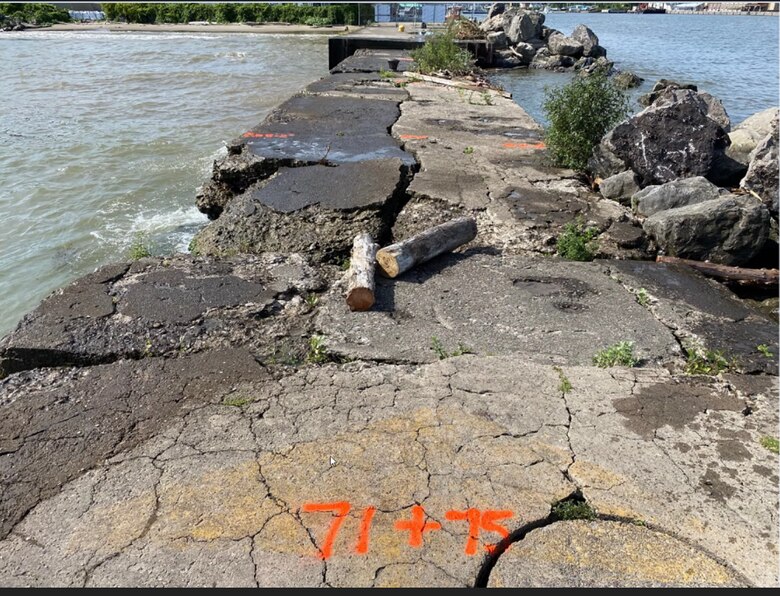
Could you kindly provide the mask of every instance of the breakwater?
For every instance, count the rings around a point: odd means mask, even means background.
[[[625,259],[575,263],[553,257],[555,238],[578,216],[594,222],[603,233],[602,255],[638,256],[647,248],[629,210],[590,191],[573,172],[552,167],[546,159],[540,126],[515,103],[489,87],[455,88],[406,77],[410,61],[403,52],[377,51],[350,58],[275,109],[262,123],[231,142],[197,201],[214,220],[195,237],[195,254],[150,258],[107,266],[50,296],[0,343],[3,476],[0,582],[9,585],[465,586],[470,585],[774,585],[775,536],[777,457],[762,443],[776,425],[776,362],[754,351],[758,340],[777,353],[775,326],[703,277],[678,267]],[[383,244],[465,213],[478,219],[478,236],[472,243],[393,280],[377,280],[377,302],[370,312],[352,314],[344,304],[341,266],[356,228],[368,228]],[[686,374],[682,341],[694,336],[710,350],[729,349],[743,364],[720,377]],[[592,364],[595,353],[622,341],[633,342],[638,367],[599,368]],[[584,554],[573,567],[565,544]]]

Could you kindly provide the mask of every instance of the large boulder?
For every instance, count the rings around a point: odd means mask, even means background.
[[[616,155],[613,150],[611,140],[612,131],[611,130],[593,150],[592,154],[587,163],[586,170],[595,177],[606,179],[621,173],[627,169],[626,162]]]
[[[547,45],[551,54],[556,55],[579,57],[583,55],[583,45],[578,41],[559,32],[556,32],[551,34],[547,41]]]
[[[652,105],[633,117],[619,124],[602,139],[605,149],[612,152],[640,177],[642,185],[661,184],[680,178],[703,176],[716,183],[721,182],[723,174],[717,164],[724,155],[729,142],[727,132],[716,122],[708,116],[708,104],[693,90],[674,90],[666,92]]]
[[[720,198],[728,192],[713,184],[703,177],[699,176],[691,178],[680,179],[661,185],[655,185],[649,186],[633,195],[632,200],[634,212],[638,215],[645,216],[650,216],[658,212],[699,203],[706,201]]]
[[[646,219],[643,225],[644,231],[654,238],[659,248],[671,256],[731,265],[744,265],[759,253],[768,239],[770,227],[770,214],[763,204],[750,197],[728,195],[721,198],[658,212]]]
[[[757,194],[774,217],[778,218],[778,205],[779,197],[778,178],[779,174],[778,163],[778,119],[775,115],[771,130],[750,155],[750,164],[746,175],[741,182],[740,186]]]
[[[636,175],[632,170],[627,170],[602,180],[599,184],[599,191],[605,198],[619,201],[628,199],[640,190]]]
[[[526,12],[523,11],[515,15],[505,30],[508,39],[511,44],[514,44],[540,38],[542,34],[542,28],[544,21],[544,13]]]
[[[489,8],[487,16],[487,20],[492,18],[505,12],[506,8],[504,3],[493,3]]]
[[[515,52],[520,55],[523,64],[528,64],[532,61],[536,54],[536,49],[532,45],[527,43],[521,42],[516,45],[514,49]]]
[[[606,56],[606,50],[599,45],[599,40],[595,33],[586,26],[580,23],[574,30],[571,36],[572,39],[580,43],[583,48],[583,56],[596,58]]]
[[[502,49],[508,47],[508,42],[506,34],[502,31],[494,31],[487,34],[487,39],[488,43],[492,44],[496,49]]]
[[[699,90],[695,84],[684,84],[665,79],[660,79],[647,94],[642,95],[638,98],[638,102],[642,105],[649,106],[659,97],[664,90],[669,89],[688,89],[694,91]]]
[[[729,157],[746,166],[750,164],[750,154],[764,139],[772,131],[772,123],[778,116],[778,108],[768,108],[749,117],[739,124],[733,127],[729,135],[731,143],[726,152]]]

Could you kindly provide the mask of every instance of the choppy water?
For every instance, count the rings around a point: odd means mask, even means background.
[[[658,79],[664,78],[697,84],[700,91],[706,91],[721,99],[728,114],[735,123],[760,110],[778,105],[778,42],[780,19],[776,17],[723,16],[713,15],[660,15],[583,13],[577,14],[552,12],[546,16],[545,25],[569,35],[578,24],[584,24],[592,29],[608,52],[608,56],[619,68],[630,70],[645,79],[645,83],[631,93],[635,97],[648,91]],[[571,75],[531,70],[503,71],[495,77],[534,118],[544,123],[542,106],[545,86],[556,86],[565,83]],[[642,107],[634,103],[637,112]]]
[[[125,256],[137,232],[148,234],[158,252],[185,250],[192,235],[206,220],[194,207],[195,190],[207,177],[213,159],[223,150],[223,143],[256,124],[278,103],[327,72],[327,46],[324,36],[295,35],[72,32],[0,33],[0,208],[4,217],[0,230],[0,336],[6,332],[46,294],[105,263]],[[734,121],[778,102],[777,18],[742,17],[550,14],[546,23],[569,34],[577,23],[586,23],[597,33],[613,60],[647,79],[646,88],[661,77],[691,81],[721,98]],[[543,72],[516,72],[498,75],[520,104],[540,120],[544,85],[561,84],[568,76]]]
[[[327,41],[318,35],[212,34],[160,34],[92,32],[38,32],[30,33],[0,33],[2,73],[0,87],[0,336],[10,329],[49,292],[107,262],[124,258],[137,233],[147,234],[157,252],[186,249],[191,236],[206,220],[193,205],[196,188],[207,178],[213,160],[223,150],[223,143],[258,123],[277,104],[327,72]]]

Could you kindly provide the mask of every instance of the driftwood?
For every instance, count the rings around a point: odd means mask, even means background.
[[[375,302],[375,282],[374,277],[376,262],[376,255],[378,247],[369,234],[363,233],[356,236],[353,242],[347,286],[346,301],[351,311],[368,311]]]
[[[488,91],[492,93],[508,99],[512,99],[512,94],[504,91],[469,83],[431,76],[409,71],[403,71],[403,76],[410,78],[443,85],[446,86],[481,92]]]
[[[426,230],[408,239],[381,249],[377,252],[377,260],[381,273],[390,278],[394,278],[415,266],[425,262],[441,254],[452,250],[474,239],[477,233],[476,221],[470,217],[462,217]]]
[[[697,261],[668,256],[658,256],[656,262],[684,265],[700,272],[705,275],[726,281],[731,281],[738,282],[744,285],[778,285],[779,271],[776,269],[751,269]]]

